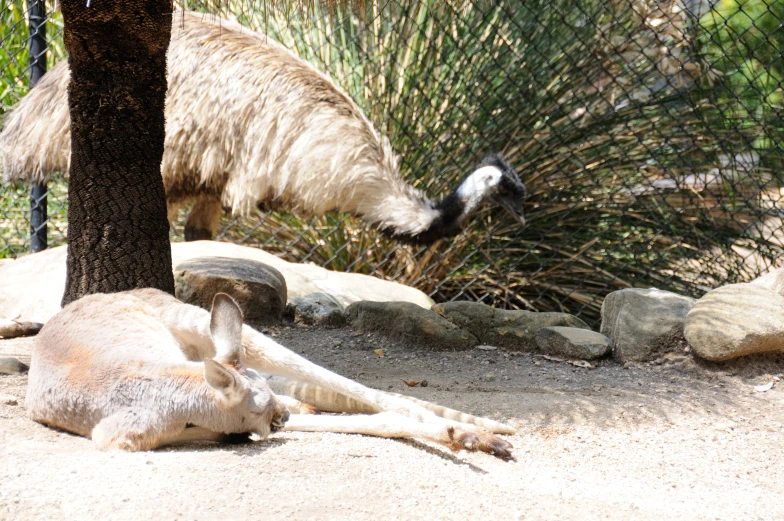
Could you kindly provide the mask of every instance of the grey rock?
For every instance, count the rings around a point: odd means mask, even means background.
[[[243,312],[246,321],[263,325],[275,323],[281,319],[287,300],[287,289],[285,280],[279,271],[260,262],[251,260],[221,257],[201,257],[182,262],[175,269],[175,291],[177,298],[183,301],[210,310],[214,295],[219,292],[227,293],[235,299]]]
[[[26,373],[29,369],[28,365],[23,363],[17,359],[12,357],[0,357],[0,374],[22,374]]]
[[[325,293],[318,292],[294,298],[289,303],[287,309],[287,314],[293,318],[295,322],[310,325],[317,325],[331,327],[340,327],[346,324],[346,320],[344,314],[344,308],[340,301],[333,296]]]
[[[345,315],[351,327],[380,334],[392,338],[405,341],[420,347],[442,350],[463,350],[473,348],[478,342],[475,337],[432,311],[407,302],[379,302],[361,301],[349,305],[346,309]]]
[[[542,353],[576,359],[590,360],[601,358],[609,354],[612,349],[611,340],[606,336],[596,332],[584,329],[564,327],[546,327],[538,330],[536,336],[537,345]]]
[[[723,361],[754,353],[773,352],[784,352],[784,297],[769,289],[752,283],[726,285],[709,292],[696,302],[688,315],[685,328],[685,336],[697,356],[712,361]]]
[[[666,352],[680,350],[686,343],[683,332],[686,316],[696,299],[657,289],[647,289],[631,288],[610,293],[604,300],[601,313],[602,319],[600,332],[612,340],[614,357],[621,363],[644,361],[650,360]]]
[[[431,309],[457,326],[466,330],[478,338],[481,343],[512,350],[535,351],[537,346],[535,341],[536,333],[541,327],[559,326],[589,329],[588,325],[578,318],[564,313],[519,311],[498,309],[480,303],[461,301],[435,305]]]

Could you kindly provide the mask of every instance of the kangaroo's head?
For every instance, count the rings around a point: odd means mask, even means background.
[[[221,406],[223,417],[219,419],[225,433],[254,433],[263,438],[282,428],[289,416],[287,409],[273,394],[264,379],[253,378],[241,368],[239,359],[243,318],[240,308],[230,296],[220,293],[214,297],[210,324],[211,334],[216,350],[216,360],[204,359],[204,374],[207,384],[212,387]]]

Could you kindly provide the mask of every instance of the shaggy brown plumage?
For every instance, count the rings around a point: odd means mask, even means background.
[[[522,219],[523,186],[513,169],[499,156],[492,156],[453,193],[438,204],[401,179],[396,158],[386,138],[382,137],[352,99],[333,84],[329,78],[273,40],[227,20],[186,12],[176,18],[168,59],[168,89],[166,109],[166,139],[162,170],[170,218],[186,201],[196,201],[186,226],[186,239],[209,238],[216,229],[222,205],[244,215],[256,207],[283,208],[303,214],[320,215],[333,210],[353,213],[397,238],[417,242],[429,242],[456,232],[469,214],[491,197]],[[5,179],[44,180],[55,171],[67,171],[70,153],[70,139],[67,91],[69,72],[66,61],[56,65],[7,117],[0,138],[0,162]]]

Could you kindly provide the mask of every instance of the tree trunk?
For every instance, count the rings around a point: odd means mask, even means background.
[[[165,138],[164,105],[166,90],[166,54],[171,35],[172,5],[170,0],[62,0],[61,7],[65,22],[64,41],[69,54],[71,77],[69,100],[72,139],[69,190],[67,275],[63,305],[91,293],[120,291],[143,287],[154,287],[172,293],[174,289],[165,196],[160,170]]]

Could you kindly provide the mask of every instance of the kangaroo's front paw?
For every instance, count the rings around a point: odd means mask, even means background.
[[[451,442],[449,447],[455,450],[459,450],[463,449],[471,451],[481,451],[505,460],[513,460],[514,458],[511,453],[512,445],[508,442],[493,434],[485,432],[475,432],[464,430],[458,427],[449,427],[448,431]]]

